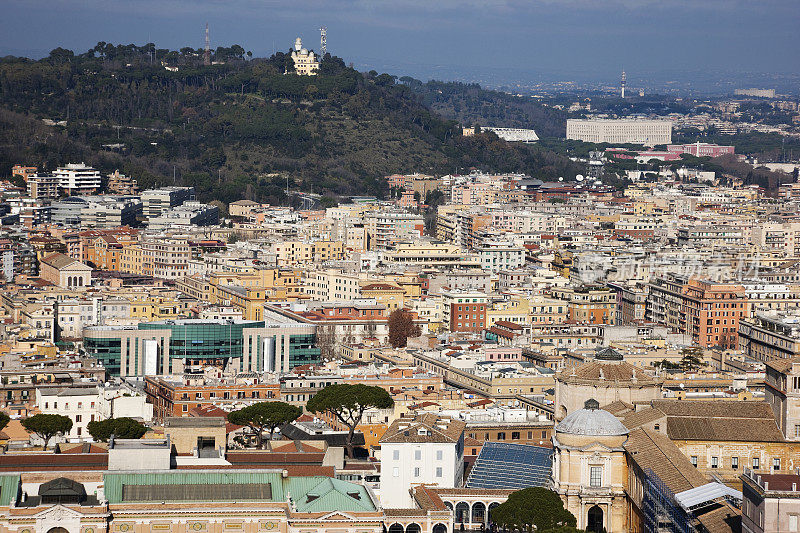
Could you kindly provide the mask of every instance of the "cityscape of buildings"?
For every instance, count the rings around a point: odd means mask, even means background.
[[[353,196],[327,207],[309,192],[302,209],[243,198],[227,204],[204,196],[191,185],[147,188],[143,177],[99,170],[101,163],[62,161],[51,171],[20,160],[0,185],[0,529],[10,533],[191,532],[376,533],[440,533],[535,530],[531,523],[501,522],[499,510],[513,508],[518,491],[541,487],[564,507],[563,532],[800,532],[800,163],[774,161],[782,179],[769,189],[727,171],[694,164],[694,158],[725,158],[748,165],[733,143],[689,142],[672,134],[689,126],[721,128],[715,117],[589,116],[568,119],[560,140],[604,145],[570,158],[585,174],[549,181],[522,174],[474,169],[445,175],[408,172],[378,177],[389,197]],[[495,126],[458,125],[464,138],[488,130],[507,142],[538,143],[535,130]],[[321,81],[320,58],[297,38],[289,55],[297,74]],[[736,97],[777,99],[773,89],[745,89]],[[620,98],[633,92],[622,72]],[[726,111],[729,124],[738,124],[735,106]]]

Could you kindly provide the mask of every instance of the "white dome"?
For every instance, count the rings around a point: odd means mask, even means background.
[[[598,402],[593,399],[585,401],[585,407],[566,416],[555,428],[556,432],[575,435],[598,436],[617,436],[626,435],[630,432],[615,416],[608,412],[599,408]]]

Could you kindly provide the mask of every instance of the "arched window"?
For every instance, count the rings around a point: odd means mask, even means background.
[[[593,505],[587,512],[587,524],[586,531],[589,532],[600,533],[605,531],[604,524],[604,516],[602,508],[597,505]]]
[[[444,504],[448,510],[453,511],[453,505],[451,502],[447,501],[445,501]]]
[[[406,528],[406,533],[421,533],[421,526],[415,523],[410,523]]]
[[[432,533],[447,533],[447,529],[446,525],[439,523],[433,526]]]
[[[394,523],[389,527],[388,532],[391,533],[404,533],[404,528],[401,524],[397,523]]]
[[[495,508],[500,505],[498,502],[493,502],[489,504],[488,509],[488,513],[487,522],[491,522],[491,511]]]
[[[464,502],[459,502],[455,508],[455,522],[459,523],[463,523],[468,521],[469,517],[469,505]]]
[[[473,504],[471,516],[472,516],[471,522],[479,524],[484,523],[486,518],[486,505],[482,502],[477,502]]]

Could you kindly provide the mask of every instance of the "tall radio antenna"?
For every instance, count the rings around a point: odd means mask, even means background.
[[[210,65],[211,63],[210,47],[209,26],[206,22],[205,35],[204,61],[204,65]]]
[[[325,56],[327,52],[327,41],[326,37],[327,33],[326,27],[322,26],[324,27],[320,27],[320,53],[321,57]]]

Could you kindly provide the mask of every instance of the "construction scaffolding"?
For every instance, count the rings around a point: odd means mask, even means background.
[[[645,471],[646,477],[643,484],[643,498],[642,505],[644,513],[644,531],[648,533],[691,533],[695,531],[692,520],[676,501],[674,493],[667,486],[650,468]]]

